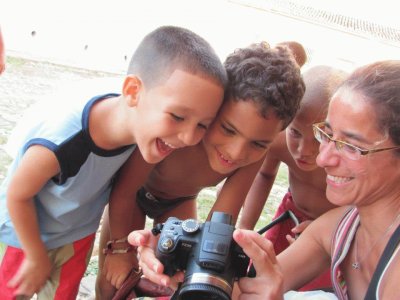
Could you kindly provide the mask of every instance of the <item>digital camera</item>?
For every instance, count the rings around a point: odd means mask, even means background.
[[[157,247],[156,256],[164,264],[164,273],[171,276],[178,271],[185,271],[185,277],[183,282],[173,296],[172,299],[186,300],[230,300],[232,292],[234,280],[241,277],[246,276],[247,269],[249,264],[249,259],[232,238],[234,228],[231,215],[220,212],[213,212],[211,220],[204,223],[200,223],[194,219],[180,220],[171,216],[163,225],[159,224],[159,228],[155,227],[153,231],[154,234],[161,233]]]

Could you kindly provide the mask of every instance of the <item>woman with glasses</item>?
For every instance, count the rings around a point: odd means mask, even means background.
[[[313,126],[315,138],[320,142],[320,152],[317,158],[318,165],[326,170],[327,197],[330,202],[341,207],[328,212],[313,222],[303,233],[294,244],[276,258],[271,244],[254,232],[237,230],[234,235],[236,240],[253,260],[257,273],[257,278],[242,278],[239,283],[241,294],[240,299],[282,299],[283,292],[298,288],[326,267],[330,266],[335,295],[340,299],[400,299],[399,279],[400,275],[400,97],[400,61],[382,61],[359,68],[353,72],[332,97],[326,121]]]

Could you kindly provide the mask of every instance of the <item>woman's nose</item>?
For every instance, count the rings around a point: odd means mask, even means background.
[[[339,160],[340,156],[338,150],[337,150],[334,142],[330,142],[325,144],[320,144],[319,151],[319,153],[316,160],[318,166],[322,167],[331,166],[337,164]]]

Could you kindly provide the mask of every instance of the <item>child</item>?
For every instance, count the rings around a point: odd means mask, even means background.
[[[306,51],[301,43],[300,43],[296,41],[286,41],[278,43],[277,42],[276,46],[284,46],[288,47],[291,51],[295,59],[299,66],[299,67],[303,67],[307,60],[308,59]]]
[[[302,224],[294,228],[294,223],[291,219],[276,225],[267,231],[266,237],[273,242],[276,254],[282,252],[294,240],[291,236],[292,233],[301,233],[308,223],[330,209],[334,207],[327,199],[325,193],[326,186],[325,171],[317,166],[316,159],[319,149],[319,143],[315,140],[312,127],[313,123],[319,122],[325,119],[330,98],[346,76],[346,72],[326,66],[315,66],[307,71],[304,75],[306,86],[306,91],[301,103],[300,108],[291,124],[274,140],[247,196],[244,205],[239,227],[246,229],[253,229],[261,213],[272,187],[281,162],[285,163],[288,167],[289,175],[289,190],[277,209],[274,219],[287,210],[291,210]],[[329,276],[321,282],[322,286],[310,286],[304,288],[329,288],[331,285]]]
[[[76,299],[80,281],[85,271],[101,216],[109,197],[110,185],[115,173],[130,156],[137,146],[146,162],[153,163],[159,162],[178,148],[199,143],[222,103],[224,88],[227,80],[226,71],[215,52],[205,40],[191,31],[179,27],[165,26],[157,29],[147,35],[139,45],[132,58],[122,89],[122,95],[110,94],[96,96],[86,103],[76,103],[69,109],[64,108],[60,112],[38,121],[28,132],[1,188],[0,195],[0,299],[14,299],[18,295],[32,296],[36,292],[39,299]],[[130,162],[143,163],[133,155]]]
[[[226,178],[226,182],[212,210],[228,212],[236,218],[249,188],[270,144],[280,132],[288,125],[295,115],[304,92],[304,85],[300,71],[289,50],[284,47],[271,48],[265,43],[261,43],[237,50],[226,58],[225,65],[229,80],[225,95],[225,101],[217,117],[208,130],[202,142],[195,146],[175,151],[163,162],[156,165],[143,188],[138,191],[132,186],[129,172],[122,174],[114,189],[112,197],[119,197],[135,203],[136,207],[130,214],[134,216],[134,222],[131,227],[126,228],[126,236],[130,231],[144,228],[146,215],[154,219],[154,223],[163,222],[170,216],[181,218],[196,217],[196,197],[203,187],[214,186]],[[115,292],[114,286],[118,289],[132,267],[129,263],[129,254],[108,255],[104,257],[101,253],[99,259],[99,270],[97,282],[97,294],[102,299],[110,299]],[[110,220],[111,235],[109,231],[107,215],[103,222],[100,247],[104,247],[107,240],[114,240],[123,236],[115,236],[113,231],[119,220],[123,220],[127,218],[120,216]],[[122,244],[114,245],[121,248]]]

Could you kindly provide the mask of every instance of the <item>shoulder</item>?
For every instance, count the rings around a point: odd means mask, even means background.
[[[349,206],[345,206],[341,207],[334,208],[328,211],[316,219],[307,227],[307,231],[312,235],[316,237],[321,240],[325,248],[328,250],[330,249],[333,238],[337,230],[339,224],[343,219],[346,214],[353,208]]]
[[[352,208],[351,206],[344,206],[340,207],[334,208],[328,211],[316,219],[315,222],[316,224],[320,223],[319,224],[323,223],[328,225],[331,227],[336,227],[338,224],[344,217]]]

